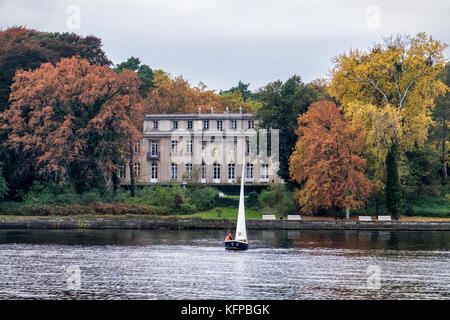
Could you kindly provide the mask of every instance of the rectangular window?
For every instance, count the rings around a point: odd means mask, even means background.
[[[171,179],[177,179],[178,175],[178,169],[177,164],[173,163],[171,165]]]
[[[246,154],[248,155],[250,152],[250,143],[249,138],[245,138],[246,144]]]
[[[172,128],[174,129],[178,129],[178,121],[172,121]]]
[[[253,129],[254,127],[254,121],[252,120],[250,121],[248,121],[248,129]]]
[[[191,154],[192,152],[192,140],[187,140],[186,143],[186,153],[187,153]]]
[[[187,179],[191,179],[192,177],[192,164],[188,163],[187,165],[186,163],[186,177]]]
[[[188,130],[193,129],[193,122],[194,121],[190,120],[188,121],[187,122],[187,128]]]
[[[220,164],[216,163],[213,166],[213,178],[216,180],[220,179]]]
[[[268,179],[269,177],[269,175],[268,164],[262,164],[261,167],[261,179]]]
[[[235,120],[231,120],[231,128],[232,130],[236,130],[237,128],[237,121]]]
[[[217,129],[218,131],[222,131],[222,120],[217,120]]]
[[[134,146],[134,152],[136,153],[140,153],[141,147],[141,145],[139,141],[135,143]]]
[[[248,162],[246,169],[246,178],[249,179],[253,179],[253,164],[249,164]]]
[[[159,147],[158,141],[150,141],[150,151],[152,156],[156,156],[158,155]]]
[[[158,129],[158,121],[153,121],[153,129]]]
[[[203,130],[208,130],[209,128],[209,120],[204,120],[203,123]]]
[[[153,162],[151,166],[151,179],[157,179],[158,177],[158,164],[155,162]]]
[[[125,167],[124,165],[120,165],[118,166],[119,172],[119,178],[124,179],[125,177]]]
[[[141,172],[141,167],[139,162],[135,162],[134,165],[134,171],[135,177],[136,179],[140,178]]]
[[[233,164],[229,164],[228,167],[228,179],[230,180],[234,180],[235,178],[235,165]]]
[[[171,154],[177,154],[177,149],[178,141],[173,140],[172,142],[171,140]]]

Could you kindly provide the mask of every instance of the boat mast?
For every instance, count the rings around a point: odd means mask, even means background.
[[[247,241],[246,228],[245,214],[244,195],[244,179],[245,167],[245,153],[244,153],[242,165],[241,184],[240,190],[239,207],[237,222],[235,238],[238,241]]]

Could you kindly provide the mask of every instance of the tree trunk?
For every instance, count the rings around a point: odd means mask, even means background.
[[[130,174],[130,195],[131,197],[135,197],[135,183],[134,164],[134,155],[133,144],[131,141],[129,150],[130,152],[130,160],[129,164]]]
[[[117,169],[113,171],[112,175],[113,191],[115,195],[119,187],[119,179],[117,171]]]
[[[378,193],[377,191],[376,200],[376,214],[378,217],[379,213],[379,198]]]

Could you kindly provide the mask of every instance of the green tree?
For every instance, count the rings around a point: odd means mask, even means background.
[[[284,83],[280,80],[268,84],[258,92],[258,97],[262,105],[257,112],[257,116],[260,121],[260,127],[267,128],[279,129],[279,155],[280,165],[278,175],[286,181],[289,181],[289,160],[296,142],[296,136],[295,131],[298,126],[297,119],[300,115],[306,112],[310,104],[318,100],[319,94],[313,87],[303,83],[300,76],[294,75]]]
[[[445,185],[448,174],[448,164],[450,159],[448,146],[450,139],[450,131],[448,127],[450,119],[450,91],[447,91],[445,95],[437,98],[434,110],[432,115],[434,122],[431,132],[431,134],[438,150],[440,150],[439,155],[441,165],[440,168],[441,181],[442,185]],[[442,75],[442,81],[445,83],[447,87],[450,87],[450,63],[447,63]]]
[[[417,197],[421,197],[423,186],[432,184],[438,176],[439,162],[438,150],[433,149],[430,144],[426,144],[423,148],[416,147],[413,151],[409,151],[405,153],[405,161],[408,168],[408,174],[406,177],[409,186],[410,185],[416,187]]]
[[[118,73],[122,72],[123,69],[128,69],[137,72],[138,77],[142,82],[139,89],[139,92],[142,97],[145,98],[147,97],[149,89],[154,87],[154,73],[152,69],[148,65],[142,64],[139,58],[131,57],[128,60],[117,65],[116,64],[115,71]]]
[[[387,155],[386,160],[386,206],[389,212],[397,219],[398,219],[401,208],[402,195],[399,177],[398,160],[398,155],[397,144],[393,143]]]
[[[1,199],[6,195],[8,191],[8,187],[4,177],[3,174],[2,164],[0,162],[0,199]]]
[[[239,80],[238,85],[235,87],[233,87],[228,90],[224,91],[220,91],[220,95],[227,93],[231,93],[240,92],[242,95],[243,100],[245,101],[250,98],[252,98],[252,92],[248,89],[250,85],[250,83],[243,83],[243,82]]]
[[[119,64],[115,68],[115,72],[119,74],[125,69],[130,70],[136,72],[137,75],[141,82],[139,88],[139,93],[142,98],[146,98],[148,94],[149,89],[154,86],[153,79],[154,81],[154,74],[152,69],[147,65],[142,65],[140,59],[131,56],[128,60]],[[133,198],[136,194],[136,180],[134,172],[134,147],[135,141],[130,141],[129,146],[129,153],[128,151],[129,159],[130,181],[130,193]],[[113,181],[118,182],[117,176],[117,172],[113,172]],[[123,159],[117,159],[118,163]],[[136,126],[140,126],[137,122]]]

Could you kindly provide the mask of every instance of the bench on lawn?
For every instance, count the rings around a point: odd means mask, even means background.
[[[359,221],[372,221],[372,217],[370,216],[358,216]]]
[[[275,215],[262,215],[262,219],[265,220],[276,220],[276,219]]]
[[[288,215],[287,218],[289,220],[301,220],[301,216],[299,215]]]
[[[378,221],[392,221],[391,218],[391,216],[387,215],[381,215],[379,216],[378,217]]]

